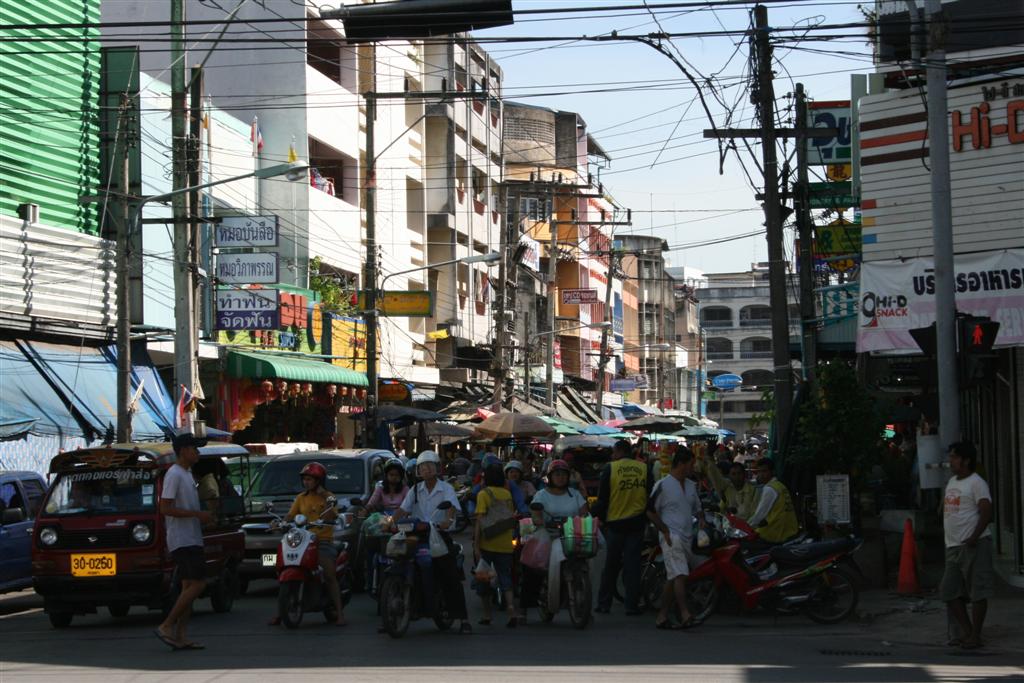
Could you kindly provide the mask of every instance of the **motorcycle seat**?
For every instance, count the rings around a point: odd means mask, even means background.
[[[855,547],[856,543],[851,537],[838,539],[793,545],[782,545],[771,548],[770,555],[774,561],[785,564],[799,564],[817,560],[830,555],[851,550]]]

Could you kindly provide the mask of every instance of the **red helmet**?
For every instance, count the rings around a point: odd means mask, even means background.
[[[551,461],[548,467],[548,474],[550,475],[556,471],[561,470],[571,474],[571,469],[566,461],[562,459],[556,459]]]
[[[305,476],[310,476],[317,479],[322,483],[325,481],[327,474],[326,468],[318,462],[310,462],[303,467],[300,474],[300,477]]]

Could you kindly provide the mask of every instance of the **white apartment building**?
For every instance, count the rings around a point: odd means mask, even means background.
[[[188,65],[205,61],[205,91],[213,105],[246,122],[255,120],[264,143],[255,161],[260,168],[286,162],[291,148],[311,166],[309,183],[288,182],[285,178],[239,181],[253,191],[234,190],[238,200],[232,208],[242,212],[277,215],[281,232],[278,248],[282,283],[308,287],[308,261],[319,256],[323,268],[353,288],[365,288],[363,271],[366,258],[365,209],[360,187],[366,166],[366,92],[397,93],[449,89],[493,93],[496,97],[438,105],[418,97],[378,99],[375,122],[376,174],[376,235],[379,263],[378,283],[390,290],[432,290],[435,294],[434,318],[381,318],[379,341],[380,375],[429,385],[440,381],[439,369],[476,354],[458,349],[486,344],[491,339],[490,290],[486,265],[444,267],[388,277],[393,273],[496,249],[500,217],[496,188],[500,178],[500,72],[485,53],[465,41],[445,47],[398,41],[356,46],[346,42],[342,22],[320,20],[316,5],[308,2],[305,22],[295,21],[302,4],[284,0],[244,4],[228,33],[234,37],[276,38],[280,44],[227,42],[211,48],[208,40],[189,45]],[[103,0],[102,21],[167,21],[169,6],[147,0]],[[149,75],[169,82],[169,51],[141,51],[141,69]],[[233,8],[199,0],[186,0],[187,20],[224,19]],[[252,152],[235,153],[239,175],[252,169]],[[449,329],[450,338],[434,344],[425,334],[441,328]],[[212,29],[207,26],[190,26],[188,38],[196,40]],[[162,34],[166,29],[141,27],[139,41],[145,45],[147,32]],[[230,201],[232,184],[221,194]]]
[[[734,431],[740,437],[752,431],[767,431],[767,424],[752,428],[750,420],[755,414],[764,412],[767,407],[762,399],[762,392],[773,387],[771,324],[772,309],[769,304],[768,264],[752,264],[750,271],[706,274],[706,285],[696,290],[699,306],[699,318],[704,337],[704,360],[707,378],[712,381],[719,375],[736,374],[742,378],[742,386],[735,390],[719,394],[720,399],[708,401],[706,405],[708,417],[719,422],[720,427]],[[798,340],[799,312],[795,297],[796,284],[795,275],[787,288],[789,304],[790,338]],[[799,362],[793,362],[794,371],[799,371]]]

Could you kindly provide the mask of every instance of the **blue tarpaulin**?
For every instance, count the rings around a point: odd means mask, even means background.
[[[116,425],[116,356],[112,348],[61,345],[32,341],[19,340],[0,344],[0,425],[16,425],[34,421],[26,431],[30,434],[108,440],[113,436]],[[173,422],[173,402],[145,352],[138,349],[133,355],[134,366],[132,381],[134,392],[142,381],[143,391],[133,416],[133,438],[137,440],[163,440]]]

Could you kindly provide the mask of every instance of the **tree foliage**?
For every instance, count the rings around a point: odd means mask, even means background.
[[[351,303],[350,299],[353,292],[345,289],[340,283],[338,277],[333,274],[322,272],[322,259],[314,256],[309,265],[309,275],[310,289],[319,293],[321,306],[324,311],[345,315],[352,314],[355,310]]]
[[[799,420],[799,430],[791,457],[794,462],[810,467],[817,473],[849,473],[859,478],[866,474],[881,456],[880,439],[884,425],[874,399],[860,383],[853,368],[845,362],[830,362],[819,365],[817,369],[818,384],[816,393],[804,403]]]

